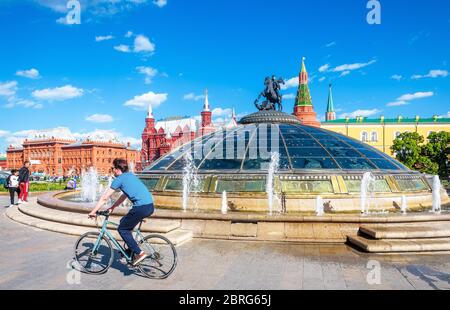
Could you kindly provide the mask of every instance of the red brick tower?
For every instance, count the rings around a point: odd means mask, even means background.
[[[155,127],[155,120],[153,116],[151,104],[149,106],[148,114],[146,118],[146,125],[143,131],[142,136],[142,148],[141,153],[142,163],[143,167],[144,167],[154,161],[157,157],[156,151],[157,145],[157,136],[158,134]]]
[[[317,119],[317,115],[314,111],[312,101],[308,84],[308,75],[305,64],[304,59],[306,58],[302,58],[302,66],[301,71],[299,77],[299,86],[296,99],[294,110],[294,115],[305,125],[316,127],[320,127],[320,123]]]
[[[216,130],[215,129],[212,123],[212,113],[210,110],[208,95],[208,90],[206,90],[205,93],[205,99],[204,103],[203,110],[201,113],[201,127],[199,131],[199,135],[202,136],[207,134],[212,133]]]

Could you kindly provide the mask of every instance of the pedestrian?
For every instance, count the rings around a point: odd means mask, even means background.
[[[19,171],[19,188],[20,192],[19,195],[18,204],[28,202],[29,185],[30,173],[29,166],[30,168],[30,163],[29,161],[25,161],[23,166]]]
[[[19,197],[20,192],[19,191],[19,174],[18,170],[13,169],[11,172],[11,175],[7,178],[6,183],[9,191],[10,197],[10,207],[12,207],[16,204],[14,202],[15,200],[15,193],[17,193]]]

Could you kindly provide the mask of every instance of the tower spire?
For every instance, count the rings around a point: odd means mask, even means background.
[[[325,117],[326,121],[331,121],[336,120],[336,114],[334,110],[334,105],[332,93],[332,84],[329,85],[329,90],[328,99],[326,116]]]
[[[317,119],[317,115],[314,111],[312,100],[308,83],[308,74],[306,68],[305,61],[306,57],[302,57],[302,61],[301,68],[299,76],[299,85],[296,98],[294,110],[294,115],[302,121],[302,123],[309,126],[320,127],[320,123]]]
[[[205,92],[205,99],[204,104],[203,111],[209,112],[210,110],[209,104],[208,93],[208,89],[206,89]]]
[[[199,129],[198,136],[203,136],[203,135],[211,133],[215,131],[212,121],[212,113],[210,110],[209,100],[208,95],[208,89],[206,89],[205,92],[205,99],[204,103],[203,110],[201,113],[201,126]]]
[[[302,65],[300,75],[300,84],[308,84],[308,74],[306,68],[305,62],[306,58],[304,57],[302,57]]]
[[[308,84],[308,74],[306,68],[305,61],[305,57],[303,57],[302,60],[302,65],[301,70],[299,76],[299,86],[297,94],[296,102],[296,106],[312,106],[312,101]]]
[[[154,118],[152,109],[152,105],[150,103],[148,109],[148,114],[147,118],[151,119]]]
[[[328,97],[327,112],[334,112],[334,106],[332,92],[332,84],[329,84],[329,93]]]

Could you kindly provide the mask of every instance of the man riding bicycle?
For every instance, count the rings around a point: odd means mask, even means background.
[[[89,215],[89,218],[97,218],[97,212],[107,203],[110,198],[116,191],[120,190],[123,194],[108,211],[111,213],[128,198],[132,202],[133,206],[129,213],[121,219],[118,231],[120,235],[129,248],[136,256],[132,264],[134,267],[147,258],[147,254],[140,249],[132,234],[135,227],[144,219],[152,215],[154,211],[153,197],[144,184],[132,173],[130,173],[127,161],[123,159],[115,159],[113,162],[112,172],[116,178],[112,183],[110,188],[102,196],[95,207]]]

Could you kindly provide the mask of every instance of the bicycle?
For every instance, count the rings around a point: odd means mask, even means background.
[[[113,263],[114,257],[114,245],[131,266],[134,254],[129,254],[126,248],[122,246],[108,229],[108,225],[118,227],[119,224],[109,221],[110,214],[109,211],[99,211],[96,215],[105,217],[101,230],[96,219],[98,232],[89,232],[81,236],[75,244],[75,258],[84,273],[98,275],[106,273]],[[139,227],[134,230],[136,240],[141,249],[149,256],[137,266],[146,277],[153,279],[166,279],[172,274],[176,267],[177,263],[177,253],[175,247],[170,240],[163,236],[156,234],[152,234],[144,237],[141,231],[141,227],[144,221],[141,221]]]

